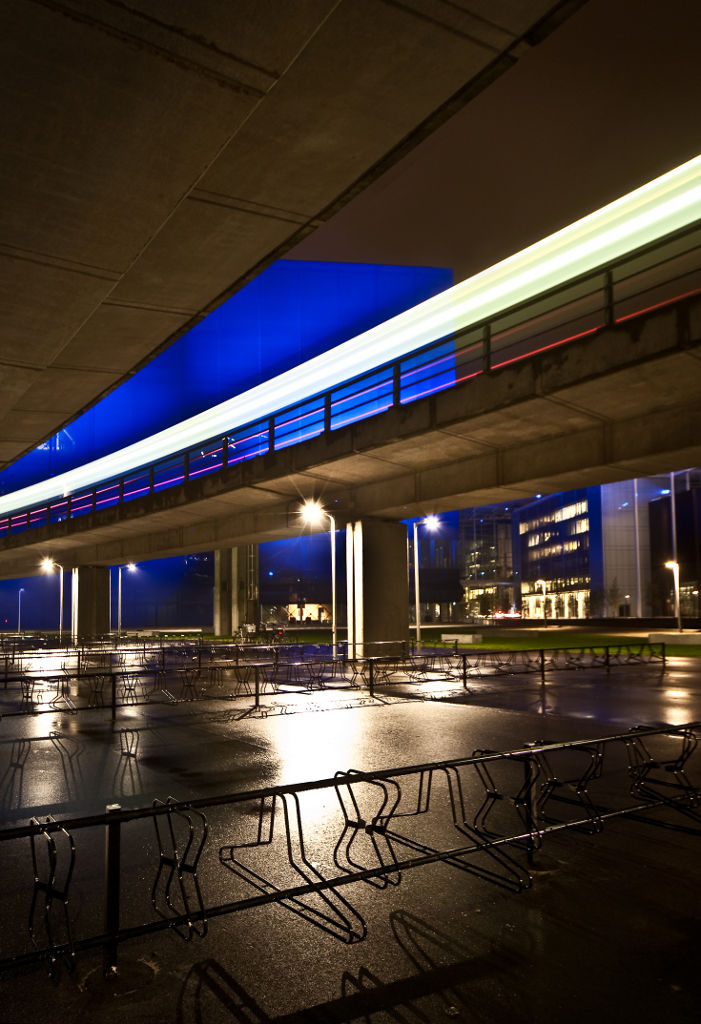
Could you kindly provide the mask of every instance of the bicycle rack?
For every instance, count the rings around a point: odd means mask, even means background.
[[[680,736],[682,740],[682,749],[676,758],[661,758],[652,754],[649,748],[653,737],[644,742],[644,731],[641,727],[630,731],[625,741],[628,755],[629,773],[631,781],[630,793],[641,799],[673,805],[679,809],[678,797],[674,800],[670,798],[669,791],[682,792],[689,798],[689,804],[684,811],[693,818],[701,821],[701,816],[691,809],[701,806],[701,793],[693,786],[686,772],[686,765],[697,745],[696,736],[690,728],[672,730],[662,734]],[[675,782],[671,782],[670,775],[674,778]]]
[[[138,730],[132,729],[122,729],[120,732],[120,757],[130,757],[137,758],[140,739],[140,734]]]
[[[354,783],[353,778],[358,772],[336,772],[336,793],[344,818],[344,825],[334,851],[333,861],[340,870],[349,872],[367,869],[368,864],[358,862],[351,854],[351,849],[360,846],[369,847],[376,865],[396,864],[395,853],[386,835],[386,825],[391,819],[401,798],[401,789],[392,779],[387,782],[370,780]],[[367,878],[365,882],[377,888],[385,888],[389,885],[399,885],[402,873],[398,871],[373,878]],[[363,788],[382,800],[370,818],[367,811],[361,811],[359,790]],[[352,811],[349,815],[349,804]]]
[[[642,727],[605,737],[557,743],[536,742],[505,752],[476,751],[469,757],[371,772],[340,771],[331,778],[179,802],[170,797],[143,808],[108,807],[106,814],[58,821],[51,818],[0,831],[0,842],[30,839],[34,879],[28,928],[35,949],[0,959],[0,971],[47,960],[53,977],[62,958],[72,967],[76,952],[103,947],[107,971],[116,970],[118,944],[136,937],[172,929],[185,941],[205,936],[211,919],[266,905],[279,905],[345,943],[357,943],[366,936],[366,921],[347,895],[349,885],[363,882],[379,892],[400,885],[409,869],[441,863],[513,892],[530,888],[533,852],[548,838],[561,832],[597,834],[609,820],[625,818],[701,836],[701,793],[686,774],[700,722],[677,726]],[[67,909],[76,851],[70,834],[79,828],[105,828],[105,931],[73,938]],[[136,926],[120,927],[120,836],[127,823],[154,819],[159,857],[151,891],[152,919]],[[220,865],[237,878],[237,890],[212,905],[205,905],[198,877],[199,864],[206,853],[208,871]],[[207,843],[209,825],[201,809],[218,807],[235,829],[232,840],[213,851]],[[126,729],[122,736],[123,765],[135,764],[136,745]],[[654,810],[684,815],[686,822],[652,814]],[[318,828],[319,799],[325,827]],[[12,756],[20,764],[22,750]]]
[[[222,865],[250,884],[262,895],[279,894],[278,903],[349,945],[363,940],[367,933],[366,922],[350,902],[340,895],[332,882],[328,880],[308,858],[306,854],[300,802],[296,792],[283,792],[260,798],[256,838],[250,842],[227,845],[220,849],[219,858]],[[241,859],[243,850],[272,848],[276,827],[276,806],[282,807],[282,828],[287,861],[286,867],[291,869],[293,878],[302,878],[303,885],[283,886],[265,877]],[[317,903],[305,900],[310,896],[319,896]]]
[[[152,889],[151,901],[154,909],[162,918],[187,916],[187,924],[183,928],[179,923],[172,926],[174,932],[186,941],[190,941],[196,935],[202,938],[207,934],[207,919],[202,915],[200,926],[193,922],[193,909],[196,914],[204,915],[204,907],[197,872],[198,865],[208,837],[208,825],[205,815],[197,811],[183,811],[172,806],[176,802],[169,796],[166,801],[154,800],[153,807],[166,807],[168,850],[164,849],[163,832],[159,823],[160,815],[153,817],[159,849],[159,863]],[[173,819],[178,823],[184,824],[184,837],[179,841]],[[177,891],[180,901],[180,907],[175,906],[173,895],[174,882],[177,882]],[[168,913],[159,908],[159,892],[166,905]],[[198,840],[194,821],[198,822],[201,832]]]
[[[29,914],[28,926],[29,934],[36,948],[47,954],[49,962],[49,972],[52,979],[56,977],[59,960],[63,957],[70,972],[76,965],[68,913],[69,891],[76,859],[74,841],[71,834],[60,826],[57,831],[50,832],[44,827],[39,834],[30,835],[33,872],[33,891]],[[65,938],[60,944],[55,938],[54,919],[57,915],[62,921]],[[37,935],[37,916],[41,920],[45,937],[46,945],[42,947]],[[55,823],[50,815],[43,823],[34,817],[29,824],[40,826]],[[59,946],[67,947],[67,954],[57,952]],[[68,867],[63,867],[66,849],[68,854]],[[63,881],[58,884],[59,870]],[[57,913],[54,909],[57,904],[61,908]],[[42,847],[44,851],[43,858],[38,847]]]

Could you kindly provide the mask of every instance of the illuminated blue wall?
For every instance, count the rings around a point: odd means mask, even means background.
[[[326,350],[453,285],[451,271],[443,269],[292,261],[280,260],[273,265],[135,375],[44,444],[0,473],[0,493],[6,493],[95,459],[219,403]]]
[[[328,349],[453,285],[451,271],[443,269],[287,261],[279,261],[126,382],[45,444],[0,473],[0,493],[5,493],[97,458],[207,408]],[[123,572],[122,620],[124,629],[186,626],[211,628],[213,568],[211,553],[142,563],[135,574]],[[274,603],[287,596],[298,577],[306,581],[301,592],[309,600],[327,600],[330,589],[328,536],[313,536],[261,547],[262,600]],[[22,629],[55,630],[58,625],[58,576],[39,576],[0,582],[0,630],[15,631],[21,587]],[[64,577],[64,628],[70,628],[70,573]],[[116,626],[116,573],[113,569],[112,621]],[[343,545],[339,542],[339,567],[343,559]]]

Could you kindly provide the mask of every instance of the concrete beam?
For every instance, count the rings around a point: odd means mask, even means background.
[[[61,556],[62,565],[107,564],[213,549],[297,535],[296,509],[301,497],[318,496],[332,507],[339,526],[365,516],[395,519],[657,473],[701,465],[701,297],[670,308],[470,380],[448,390],[312,440],[145,498],[66,522],[21,533],[0,542],[0,573],[8,578],[33,571],[43,555]]]

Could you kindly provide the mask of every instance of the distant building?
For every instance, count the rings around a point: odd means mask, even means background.
[[[518,505],[493,505],[459,511],[459,536],[465,609],[468,617],[498,613],[506,613],[514,610],[517,604],[518,580],[515,576],[514,566],[513,521]]]
[[[701,474],[697,469],[681,473],[636,479],[550,495],[522,506],[516,514],[515,574],[520,578],[520,603],[523,617],[556,619],[571,618],[666,615],[674,613],[673,577],[664,562],[671,560],[679,561],[683,614],[698,615],[698,595],[700,572]]]

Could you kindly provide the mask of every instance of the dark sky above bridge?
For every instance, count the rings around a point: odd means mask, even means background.
[[[438,131],[288,255],[295,258],[453,266],[457,282],[701,152],[701,58],[701,3],[690,0],[592,0]]]

